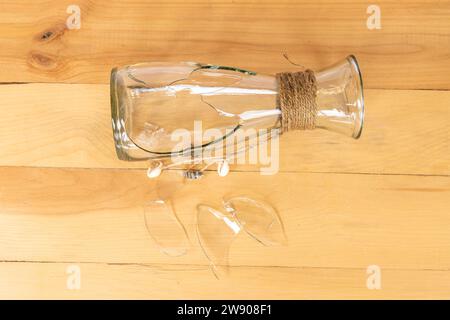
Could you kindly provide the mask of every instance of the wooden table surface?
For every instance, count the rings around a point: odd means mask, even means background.
[[[266,298],[270,299],[331,298],[450,298],[450,112],[450,1],[376,1],[381,11],[381,29],[368,30],[368,1],[245,1],[170,1],[0,0],[0,238],[0,298]],[[175,258],[161,254],[145,230],[141,205],[156,184],[145,177],[145,164],[119,161],[114,150],[110,120],[109,73],[113,66],[146,61],[196,61],[240,67],[266,73],[296,69],[283,58],[283,52],[297,62],[317,70],[353,53],[359,59],[365,85],[366,117],[362,138],[358,141],[319,130],[282,136],[280,172],[273,176],[261,176],[255,166],[235,167],[226,179],[211,175],[184,188],[174,205],[190,237],[191,245],[187,255]],[[288,246],[264,247],[245,236],[239,236],[230,249],[230,274],[217,280],[212,273],[195,237],[195,207],[200,202],[218,203],[229,190],[250,190],[263,196],[277,208],[286,228]],[[81,8],[81,29],[67,29],[67,7],[73,3]],[[367,288],[371,265],[380,267],[380,289]],[[81,280],[79,288],[68,286],[74,265]]]

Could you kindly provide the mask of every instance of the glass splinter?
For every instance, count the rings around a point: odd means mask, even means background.
[[[150,161],[148,171],[147,169],[147,174],[148,178],[152,179],[157,177],[160,176],[160,175],[162,171],[162,162],[160,161]]]
[[[224,200],[224,206],[227,211],[235,216],[238,222],[247,233],[266,246],[275,245],[282,245],[286,243],[286,239],[284,229],[281,221],[275,209],[269,204],[261,200],[255,200],[245,196],[237,196]]]
[[[170,256],[180,256],[186,253],[188,248],[188,240],[186,232],[184,228],[176,216],[171,204],[162,200],[156,200],[150,201],[144,206],[144,213],[145,225],[149,234],[156,243],[162,252]]]
[[[241,230],[239,225],[229,213],[220,211],[212,207],[205,205],[198,205],[197,210],[197,233],[200,244],[201,247],[211,264],[212,269],[217,278],[222,273],[227,271],[228,263],[228,258],[229,248],[233,241]]]
[[[229,164],[227,160],[223,160],[218,162],[217,171],[219,176],[223,177],[228,175],[229,171]]]

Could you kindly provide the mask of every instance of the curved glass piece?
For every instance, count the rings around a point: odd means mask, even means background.
[[[228,255],[230,246],[233,241],[241,230],[241,228],[232,215],[214,208],[207,205],[202,204],[197,206],[197,234],[202,249],[209,260],[214,273],[217,277],[221,273],[226,272],[228,265]]]
[[[222,160],[217,163],[217,171],[219,176],[223,177],[228,175],[230,169],[229,164],[227,160]]]
[[[163,164],[162,161],[156,160],[152,161],[150,161],[149,166],[147,170],[147,177],[151,179],[153,179],[159,177],[161,173],[163,168]]]
[[[286,243],[284,228],[277,212],[270,204],[262,200],[257,200],[244,196],[236,196],[228,199],[224,199],[224,206],[227,211],[233,215],[245,231],[251,236],[266,246],[275,245],[282,245]]]
[[[185,230],[175,214],[172,207],[171,203],[161,200],[153,200],[145,204],[144,209],[144,215],[145,225],[149,234],[158,246],[160,251],[170,256],[179,256],[183,255],[187,252],[189,244],[188,238]]]

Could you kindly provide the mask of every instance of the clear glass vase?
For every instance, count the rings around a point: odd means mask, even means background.
[[[220,142],[234,143],[232,138],[238,130],[253,130],[260,140],[269,138],[268,132],[275,129],[280,129],[282,113],[277,101],[279,94],[279,85],[275,76],[261,74],[237,68],[188,62],[181,63],[142,63],[113,69],[111,75],[111,94],[112,124],[117,155],[120,159],[129,161],[180,157],[194,154],[196,150],[210,148]],[[349,56],[343,60],[314,74],[317,86],[315,94],[315,128],[336,132],[356,139],[360,137],[363,125],[364,107],[362,79],[358,64],[354,56]],[[182,144],[176,139],[180,132],[187,133],[191,138],[190,142]],[[198,135],[198,131],[209,132],[214,134]]]

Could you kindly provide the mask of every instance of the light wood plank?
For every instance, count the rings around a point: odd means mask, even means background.
[[[366,118],[362,138],[357,140],[321,130],[288,133],[280,138],[280,171],[342,172],[445,175],[450,174],[450,150],[449,146],[450,108],[450,92],[440,91],[366,90]],[[114,168],[146,167],[146,162],[131,163],[118,160],[114,150],[110,117],[109,87],[105,85],[25,84],[0,86],[0,94],[4,111],[0,120],[0,166],[77,167]],[[259,171],[259,167],[254,164],[234,169]]]
[[[178,264],[208,264],[195,235],[195,214],[198,203],[205,203],[220,207],[223,195],[240,194],[259,195],[276,207],[284,223],[288,242],[287,246],[264,247],[245,234],[241,234],[231,246],[230,265],[337,267],[351,268],[377,264],[386,268],[450,269],[450,228],[449,203],[450,179],[443,177],[281,173],[273,177],[261,176],[257,173],[233,173],[225,179],[213,175],[205,176],[203,180],[190,182],[178,191],[173,202],[175,210],[186,228],[191,242],[188,254],[175,258],[162,254],[148,235],[143,220],[143,203],[154,197],[155,182],[147,179],[143,170],[103,170],[15,168],[0,168],[0,240],[1,260],[59,261]]]
[[[66,269],[74,263],[0,263],[0,298],[5,299],[159,299],[450,299],[450,272],[442,270],[401,270],[381,269],[381,290],[369,290],[366,286],[367,273],[365,268],[348,269],[332,268],[282,268],[252,267],[233,267],[227,276],[218,280],[203,266],[135,265],[77,264],[81,272],[81,288],[77,290],[68,290],[66,285],[68,276]]]
[[[68,30],[65,24],[68,16],[65,9],[74,1],[25,1],[10,0],[1,2],[0,19],[2,26],[0,33],[0,82],[43,82],[108,83],[110,69],[117,65],[147,61],[196,61],[235,66],[268,73],[295,68],[281,57],[285,51],[297,62],[315,69],[324,67],[352,53],[359,57],[367,88],[415,88],[450,89],[448,75],[450,71],[449,41],[450,31],[450,3],[446,1],[376,1],[381,9],[381,30],[368,30],[366,24],[368,3],[359,1],[258,1],[163,1],[96,1],[80,0],[75,3],[81,7],[81,30]]]

